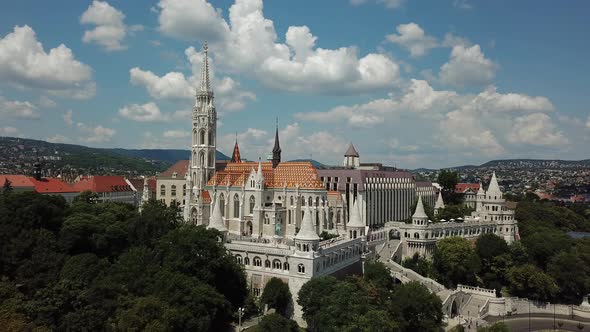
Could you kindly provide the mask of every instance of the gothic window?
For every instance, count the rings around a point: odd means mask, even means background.
[[[257,257],[254,257],[253,261],[253,265],[259,267],[263,266],[262,265],[262,261],[261,258],[260,258],[256,256]]]
[[[213,146],[215,144],[214,139],[213,133],[211,130],[209,133],[208,141],[208,145]]]
[[[301,273],[305,273],[305,267],[304,265],[300,263],[299,265],[298,263],[298,272]]]
[[[283,265],[283,269],[286,271],[290,270],[289,269],[289,263],[287,262],[286,261]]]
[[[282,268],[282,264],[281,264],[280,260],[276,259],[274,261],[273,259],[272,265],[273,269],[280,269]]]
[[[236,255],[236,259],[237,263],[241,265],[242,263],[242,257],[240,255]]]
[[[203,151],[202,150],[199,154],[199,165],[200,167],[204,167],[205,165],[205,155]]]
[[[223,194],[220,194],[220,199],[219,203],[222,217],[223,216],[225,216],[225,199]]]
[[[310,196],[308,199],[308,206],[310,206],[310,208],[313,204],[313,198]]]
[[[336,223],[339,224],[341,223],[341,212],[339,211],[337,211],[336,216]]]
[[[235,218],[239,218],[239,213],[240,205],[239,198],[238,194],[235,194],[233,200],[233,217]]]
[[[165,185],[161,185],[160,190],[160,194],[161,196],[165,196],[166,194],[166,192]]]
[[[209,167],[213,167],[214,165],[213,166],[214,157],[213,153],[215,152],[211,151],[209,154],[209,158],[208,161]]]
[[[318,207],[319,205],[320,200],[319,197],[316,197],[315,206]]]
[[[253,214],[253,212],[255,205],[255,200],[254,196],[251,196],[249,200],[249,213],[252,214]]]
[[[171,196],[174,196],[172,197],[176,196],[176,185],[172,185],[171,188]]]
[[[244,260],[244,265],[250,265],[250,261],[249,257],[245,257]]]
[[[265,268],[271,268],[271,264],[270,260],[266,259],[265,262]]]
[[[290,205],[293,206],[294,204],[294,199],[292,195],[290,198]]]
[[[205,131],[203,130],[202,129],[199,133],[199,144],[201,144],[201,145],[205,144]]]
[[[291,224],[292,212],[291,210],[288,210],[288,213],[287,218],[288,224]]]

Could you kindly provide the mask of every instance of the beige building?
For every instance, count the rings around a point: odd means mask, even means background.
[[[168,206],[173,203],[178,204],[182,209],[185,203],[186,183],[186,174],[188,170],[189,163],[188,159],[179,161],[168,169],[157,176],[156,191],[156,199],[164,203]]]

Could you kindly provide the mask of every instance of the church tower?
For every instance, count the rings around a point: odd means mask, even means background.
[[[280,147],[278,129],[278,118],[276,127],[275,138],[274,146],[272,152],[272,168],[276,168],[281,161],[281,152],[282,152]]]
[[[209,217],[209,203],[204,201],[202,195],[208,180],[212,177],[215,171],[216,151],[216,124],[217,116],[214,104],[214,95],[210,84],[210,80],[208,60],[208,47],[206,41],[203,47],[203,61],[201,69],[200,85],[196,93],[196,101],[192,111],[192,134],[191,157],[187,176],[186,197],[186,201],[184,215],[185,221],[195,223],[200,225],[208,223]]]

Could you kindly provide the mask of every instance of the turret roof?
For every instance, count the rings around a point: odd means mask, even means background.
[[[347,226],[350,227],[363,227],[365,226],[362,222],[359,209],[358,206],[358,200],[355,200],[352,206],[352,208],[350,212],[350,218]]]
[[[304,214],[303,219],[301,223],[301,227],[299,231],[295,236],[295,240],[316,241],[320,241],[320,238],[316,232],[311,217],[311,212],[308,205],[306,205],[304,210]]]
[[[346,157],[350,156],[355,157],[359,157],[359,154],[352,143],[351,142],[344,156]]]
[[[212,228],[216,229],[221,232],[225,232],[228,230],[227,229],[223,220],[223,219],[219,205],[219,199],[217,196],[214,203],[213,213],[210,219],[209,226],[208,224],[207,228]]]
[[[421,196],[420,194],[418,197],[418,200],[415,211],[412,217],[412,218],[419,219],[427,219],[428,217],[425,212]]]
[[[439,194],[437,200],[435,204],[435,209],[444,208],[445,206],[444,201],[442,197],[442,191],[439,191]]]

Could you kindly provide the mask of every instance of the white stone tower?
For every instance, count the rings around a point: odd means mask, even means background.
[[[213,175],[215,171],[216,149],[216,124],[217,116],[214,104],[214,95],[210,83],[208,59],[208,47],[206,41],[203,46],[203,61],[201,71],[200,86],[196,92],[196,101],[192,111],[192,134],[191,157],[189,167],[189,173],[187,177],[186,196],[186,201],[184,213],[185,221],[194,223],[199,225],[208,223],[210,210],[209,203],[204,201],[202,194],[208,181]]]

